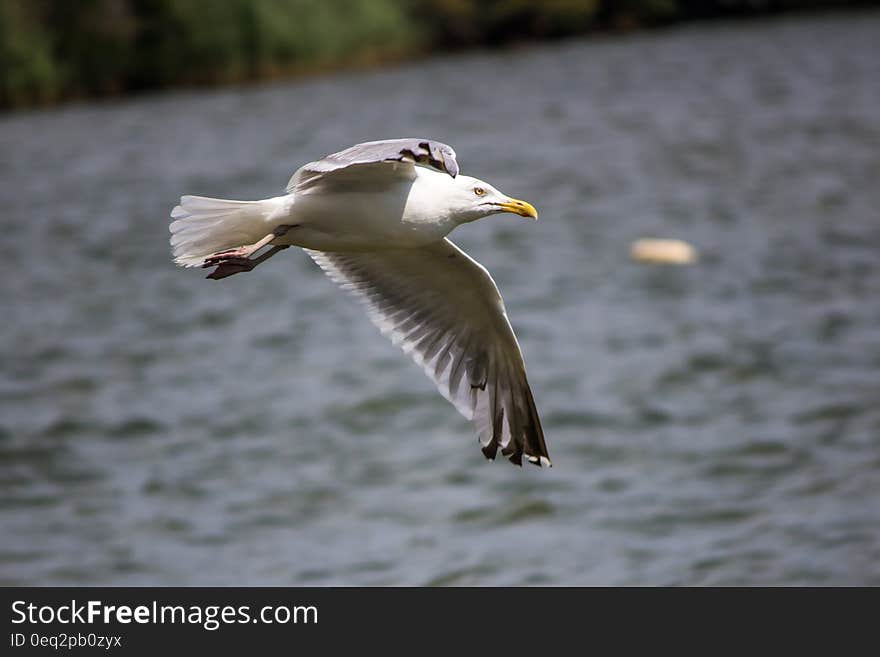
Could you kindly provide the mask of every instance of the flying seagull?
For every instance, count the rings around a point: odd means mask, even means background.
[[[475,424],[485,457],[495,459],[498,449],[515,464],[521,465],[523,456],[538,466],[551,466],[535,403],[527,379],[523,358],[498,289],[486,269],[445,237],[459,225],[504,211],[537,220],[537,211],[530,203],[508,197],[481,179],[460,175],[455,153],[449,145],[427,139],[398,139],[362,143],[303,166],[294,173],[283,196],[256,201],[236,201],[184,195],[171,213],[171,245],[176,264],[186,267],[216,268],[207,278],[220,279],[250,270],[290,245],[303,248],[329,277],[360,299],[377,328],[416,361],[455,407]]]

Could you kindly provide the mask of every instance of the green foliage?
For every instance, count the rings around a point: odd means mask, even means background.
[[[565,36],[597,29],[617,29],[725,13],[744,13],[808,7],[860,4],[857,0],[720,0],[705,2],[693,0],[130,0],[0,0],[0,107],[33,105],[76,96],[97,95],[183,84],[212,84],[254,79],[401,56],[431,50]]]
[[[462,45],[493,44],[529,39],[553,37],[579,33],[597,27],[602,3],[598,0],[546,0],[539,2],[528,0],[416,0],[413,6],[414,14],[419,20],[431,26],[435,43],[439,46],[446,47]]]
[[[141,0],[0,0],[0,106],[30,105],[65,97],[102,94],[179,84],[199,84],[232,82],[413,52],[417,47],[419,31],[401,0]]]
[[[33,12],[28,10],[24,3],[11,0],[0,0],[0,106],[10,106],[46,102],[53,99],[57,88],[58,73],[52,52],[50,36],[46,28],[42,25]]]

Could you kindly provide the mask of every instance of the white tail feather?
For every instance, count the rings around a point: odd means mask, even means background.
[[[170,241],[175,263],[185,267],[200,266],[205,258],[215,252],[256,242],[274,229],[274,225],[270,220],[279,206],[277,198],[258,201],[242,201],[219,199],[187,195],[180,198],[180,205],[174,207],[170,215],[174,220],[169,227],[172,234]]]

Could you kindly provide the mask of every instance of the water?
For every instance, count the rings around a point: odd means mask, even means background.
[[[0,198],[3,254],[0,384],[0,582],[7,584],[357,584],[880,584],[880,20],[878,13],[697,25],[654,33],[440,58],[388,70],[238,90],[184,92],[0,118]],[[166,215],[183,192],[249,199],[277,195],[297,165],[360,140],[425,134],[454,144],[464,169],[539,207],[539,223],[504,214],[462,228],[452,237],[494,273],[521,341],[555,466],[551,471],[484,462],[469,426],[411,363],[379,335],[356,304],[324,278],[304,254],[289,250],[255,272],[215,283],[171,266]],[[700,264],[682,269],[639,265],[628,261],[629,241],[645,236],[686,238],[702,251]]]

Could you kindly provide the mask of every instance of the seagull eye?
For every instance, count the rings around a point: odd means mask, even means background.
[[[485,189],[481,187],[475,187],[473,191],[474,191],[475,195],[479,196],[480,197],[484,196],[486,193]]]

